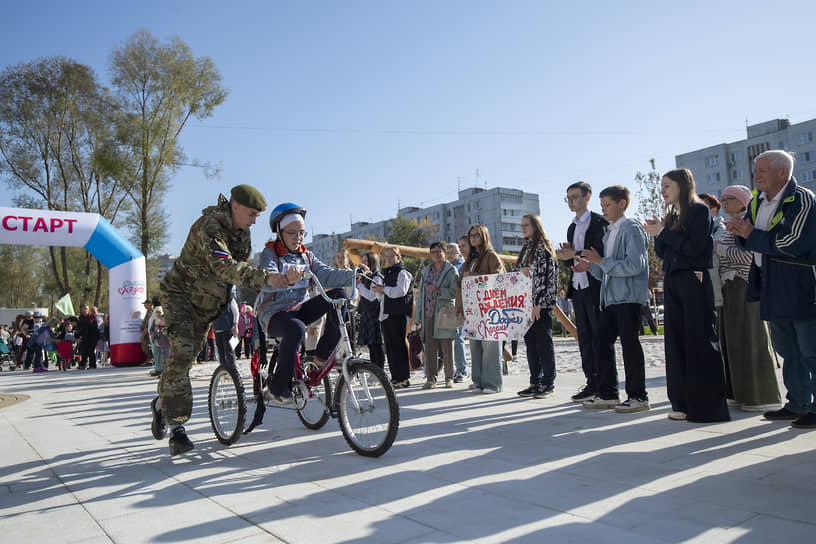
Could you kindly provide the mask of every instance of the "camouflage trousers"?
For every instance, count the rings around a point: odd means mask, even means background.
[[[173,293],[163,293],[163,307],[165,314],[166,333],[170,343],[170,355],[166,361],[158,385],[158,393],[161,399],[161,409],[166,424],[179,425],[188,421],[192,413],[193,397],[189,371],[193,364],[205,341],[209,326],[214,317],[210,315],[201,315],[185,295]]]

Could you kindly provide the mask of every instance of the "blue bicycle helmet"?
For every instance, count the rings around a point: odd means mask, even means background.
[[[275,207],[271,212],[269,221],[271,229],[275,233],[279,232],[279,228],[280,220],[285,216],[289,214],[296,213],[301,215],[305,220],[306,211],[305,209],[293,203],[282,203]]]

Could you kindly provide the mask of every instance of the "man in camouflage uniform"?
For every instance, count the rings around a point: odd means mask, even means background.
[[[159,396],[150,403],[153,414],[152,434],[158,440],[165,436],[167,423],[171,426],[170,455],[186,452],[194,447],[182,426],[191,416],[193,400],[189,372],[204,341],[210,325],[229,303],[231,290],[233,284],[258,290],[265,284],[269,275],[265,270],[252,267],[247,261],[251,253],[250,228],[267,205],[260,191],[248,185],[238,185],[232,189],[229,202],[223,195],[219,195],[218,204],[202,210],[202,216],[192,226],[180,255],[160,284],[167,335],[170,341],[171,353],[158,385]]]

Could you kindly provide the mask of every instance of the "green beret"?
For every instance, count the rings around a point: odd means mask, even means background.
[[[231,199],[244,206],[255,209],[259,211],[264,211],[266,208],[266,202],[264,196],[255,187],[245,184],[235,186],[231,190]]]

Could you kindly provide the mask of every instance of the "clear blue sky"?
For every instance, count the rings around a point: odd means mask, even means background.
[[[185,168],[176,175],[166,204],[173,224],[167,251],[178,254],[190,225],[221,191],[241,182],[261,188],[271,206],[289,200],[308,207],[307,228],[310,233],[343,232],[353,221],[389,219],[400,205],[427,205],[456,199],[457,185],[474,186],[478,168],[481,186],[508,186],[539,193],[543,225],[554,242],[564,241],[571,216],[563,201],[566,184],[585,179],[597,189],[620,182],[634,190],[633,175],[655,157],[659,172],[674,168],[674,155],[702,147],[745,138],[745,125],[788,116],[793,124],[816,117],[813,25],[816,20],[816,2],[685,2],[579,1],[571,3],[536,1],[410,1],[186,2],[4,1],[0,23],[0,67],[49,55],[63,55],[92,66],[107,85],[109,52],[142,27],[163,41],[178,34],[198,56],[212,57],[231,93],[211,119],[190,122],[181,139],[188,157],[222,165],[222,178],[208,181],[196,168]],[[267,211],[252,230],[257,251],[269,235]],[[10,204],[3,189],[0,205]]]

